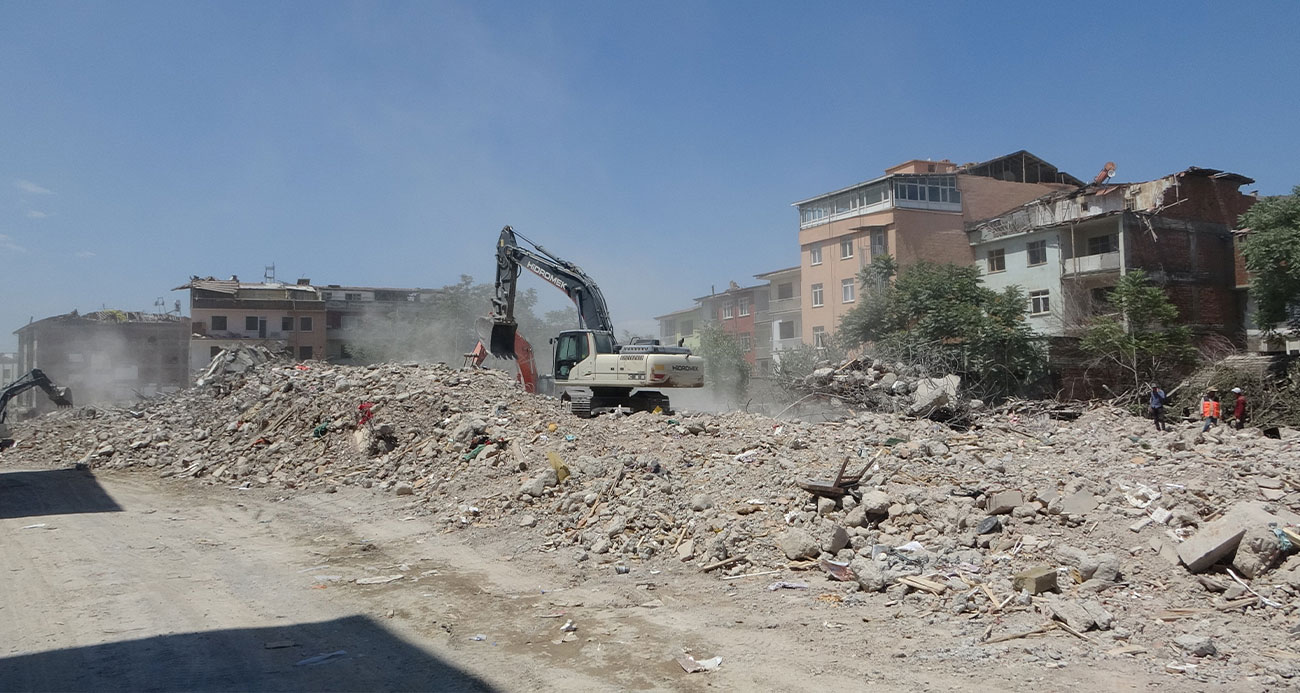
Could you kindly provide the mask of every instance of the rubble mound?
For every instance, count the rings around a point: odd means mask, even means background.
[[[1059,628],[1077,635],[1102,630],[1119,651],[1135,642],[1173,642],[1196,622],[1213,637],[1213,647],[1184,647],[1188,662],[1233,652],[1234,667],[1250,660],[1258,639],[1285,646],[1300,594],[1300,535],[1292,537],[1300,506],[1296,437],[1289,431],[1280,440],[1220,426],[1203,435],[1197,422],[1174,423],[1166,433],[1114,407],[1092,408],[1070,422],[1043,415],[984,413],[962,431],[906,414],[861,413],[830,423],[806,423],[744,413],[574,417],[555,399],[524,394],[504,372],[411,364],[359,367],[239,360],[239,367],[207,372],[204,385],[126,409],[60,412],[16,426],[18,446],[4,454],[6,463],[82,463],[94,468],[126,468],[209,483],[323,491],[350,484],[411,498],[414,512],[444,531],[465,532],[468,539],[502,536],[544,552],[568,552],[579,571],[634,564],[687,567],[732,576],[798,568],[825,575],[822,584],[845,588],[846,602],[895,607],[900,595],[915,595],[955,622],[969,645],[998,643]],[[1257,668],[1288,679],[1300,672],[1297,660],[1258,657]],[[1277,626],[1264,635],[1228,623],[1243,618]]]

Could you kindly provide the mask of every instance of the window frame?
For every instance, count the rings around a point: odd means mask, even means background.
[[[735,308],[734,303],[728,302],[723,304],[722,309],[722,319],[726,320],[735,318]]]
[[[303,332],[314,332],[314,322],[312,316],[300,316],[298,319],[298,331]]]
[[[823,283],[815,283],[810,286],[811,304],[813,308],[825,306],[824,299],[824,287]]]
[[[813,346],[816,348],[826,348],[826,332],[824,326],[815,326],[812,328],[813,342]]]
[[[1029,307],[1031,316],[1039,316],[1051,314],[1050,297],[1050,289],[1040,289],[1028,292]]]
[[[1006,271],[1005,249],[998,248],[989,250],[986,255],[986,270],[988,274],[992,274]]]
[[[229,331],[228,324],[228,316],[222,315],[214,315],[209,318],[210,324],[210,329],[215,332],[219,331],[221,332],[225,332]],[[217,321],[221,320],[221,326],[217,328]]]
[[[846,260],[853,259],[854,255],[854,239],[850,238],[840,239],[840,260]]]
[[[743,296],[738,298],[738,317],[745,317],[751,315],[751,305],[748,297]]]
[[[776,288],[776,300],[782,300],[794,298],[793,287],[793,282],[785,282],[777,285]]]
[[[888,254],[888,242],[887,231],[884,229],[873,229],[870,234],[869,244],[871,257],[873,259],[878,256],[882,256]],[[876,242],[879,238],[879,243]]]
[[[855,280],[852,278],[841,279],[841,295],[842,303],[852,303],[856,301],[855,288]]]
[[[294,328],[295,319],[291,316],[282,316],[281,321],[281,332],[291,332],[295,331]]]
[[[245,325],[244,332],[255,332],[259,331],[260,325],[260,320],[258,316],[245,316]]]
[[[777,338],[781,340],[795,339],[796,335],[795,324],[793,320],[787,320],[785,321],[778,321],[777,326]],[[788,326],[788,332],[784,329]]]
[[[822,247],[820,243],[811,245],[809,250],[810,260],[810,266],[817,266],[823,264]]]
[[[1031,267],[1043,265],[1047,263],[1047,242],[1044,238],[1043,240],[1030,241],[1026,243],[1026,265]],[[1034,255],[1036,251],[1041,253],[1041,259],[1034,262]]]

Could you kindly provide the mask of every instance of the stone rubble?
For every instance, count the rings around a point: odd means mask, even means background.
[[[1078,659],[1149,655],[1151,672],[1164,672],[1172,651],[1188,658],[1178,674],[1228,682],[1240,675],[1282,680],[1300,675],[1300,659],[1269,656],[1268,649],[1294,648],[1300,620],[1300,555],[1280,530],[1300,523],[1299,437],[1288,430],[1278,440],[1220,425],[1202,436],[1196,423],[1159,434],[1144,420],[1108,406],[1089,409],[1074,421],[983,412],[966,431],[900,413],[847,413],[838,421],[811,423],[744,413],[573,417],[554,399],[523,394],[504,372],[409,364],[356,367],[232,358],[232,367],[208,369],[200,386],[127,409],[74,409],[16,425],[18,444],[3,457],[6,464],[76,462],[98,469],[129,469],[203,483],[325,492],[346,484],[409,498],[411,511],[441,532],[510,533],[540,552],[568,552],[577,571],[633,571],[669,563],[729,577],[776,569],[818,571],[819,558],[848,565],[849,582],[824,581],[850,607],[856,604],[947,627],[963,647],[979,646],[992,636],[1056,621],[1107,646],[1070,638]],[[833,478],[846,459],[846,474],[864,471],[860,486],[841,499],[815,497],[797,486],[800,481]],[[893,390],[901,372],[872,365],[866,387]],[[1012,640],[982,646],[1012,656]]]

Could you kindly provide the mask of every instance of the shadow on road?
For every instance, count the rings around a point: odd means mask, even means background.
[[[58,470],[22,471],[0,473],[0,520],[33,516],[109,512],[119,512],[123,509],[107,494],[90,471],[71,469]]]
[[[353,616],[329,621],[262,628],[237,629],[177,634],[0,658],[0,680],[6,690],[45,691],[455,691],[492,692],[498,690],[482,680],[410,644],[366,616]]]

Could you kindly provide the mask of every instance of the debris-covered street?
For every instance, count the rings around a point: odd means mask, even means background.
[[[983,411],[967,431],[900,415],[843,411],[838,420],[816,424],[743,413],[572,417],[555,400],[522,393],[502,372],[409,365],[350,367],[257,360],[246,356],[208,374],[202,386],[127,409],[74,409],[20,425],[0,472],[3,541],[5,677],[19,689],[79,688],[108,671],[121,688],[292,688],[429,688],[415,681],[444,676],[447,688],[798,689],[839,684],[893,690],[1117,690],[1189,685],[1198,690],[1283,690],[1293,686],[1300,564],[1289,527],[1297,523],[1294,430],[1273,439],[1220,426],[1203,435],[1191,422],[1157,434],[1148,421],[1111,408],[1089,408],[1076,418]]]

